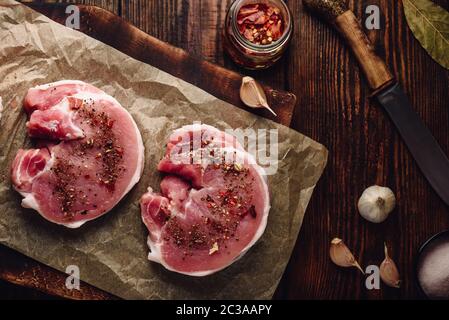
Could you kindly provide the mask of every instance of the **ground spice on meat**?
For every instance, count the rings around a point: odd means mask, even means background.
[[[57,198],[61,206],[60,209],[64,216],[69,220],[73,218],[74,214],[71,210],[73,206],[75,200],[76,194],[76,190],[70,186],[70,182],[73,178],[73,166],[66,160],[59,158],[55,158],[55,165],[51,169],[55,176],[57,181],[54,188],[53,193]]]
[[[88,152],[98,152],[95,158],[101,161],[101,170],[97,175],[98,183],[106,187],[110,192],[114,191],[116,182],[121,172],[126,170],[122,164],[123,160],[123,149],[118,145],[117,138],[112,130],[114,123],[106,113],[97,111],[95,107],[96,102],[91,99],[87,99],[82,105],[77,107],[78,111],[78,116],[82,119],[81,124],[87,124],[94,130],[96,130],[94,137],[88,137],[80,141],[75,149],[77,156],[81,159],[81,163],[92,161]],[[88,197],[83,190],[76,190],[71,184],[73,180],[82,177],[86,179],[90,179],[91,175],[83,174],[83,166],[75,167],[66,160],[57,158],[52,169],[57,181],[53,193],[59,200],[62,214],[69,220],[73,219],[76,213],[72,211],[74,203],[78,201],[84,205],[89,204],[85,201]],[[86,215],[88,211],[84,210],[79,214]],[[98,206],[94,205],[94,209]]]
[[[114,133],[111,129],[113,128],[114,122],[105,112],[98,112],[95,108],[95,101],[91,100],[85,100],[83,108],[80,109],[79,114],[83,121],[91,126],[96,132],[95,138],[90,138],[80,144],[80,156],[88,149],[94,149],[99,150],[96,157],[102,161],[102,169],[98,178],[99,183],[105,186],[112,192],[115,188],[115,183],[117,180],[120,173],[126,169],[120,165],[123,159],[123,150],[118,144]]]
[[[175,216],[168,221],[166,241],[171,241],[179,247],[184,248],[184,256],[191,255],[191,249],[208,249],[213,248],[212,253],[227,248],[226,242],[231,239],[239,240],[235,236],[236,231],[241,221],[246,215],[250,214],[252,218],[256,218],[257,214],[254,205],[252,205],[252,197],[244,198],[242,192],[247,196],[252,194],[252,180],[247,179],[249,168],[239,164],[229,164],[223,163],[219,165],[210,165],[207,170],[219,170],[223,173],[224,181],[223,189],[213,194],[208,194],[200,199],[206,206],[211,214],[211,218],[207,217],[203,218],[200,223],[190,226],[185,230],[181,227],[178,219]]]

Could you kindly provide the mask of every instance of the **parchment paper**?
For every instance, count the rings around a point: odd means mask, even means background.
[[[104,44],[76,31],[64,27],[14,1],[0,0],[0,95],[3,99],[4,109],[0,125],[0,242],[54,268],[63,271],[70,265],[78,265],[82,280],[123,298],[152,299],[260,299],[271,298],[290,257],[312,192],[326,164],[327,152],[323,146],[293,130],[236,108],[183,81],[153,67],[137,61]],[[279,153],[281,157],[277,174],[269,177],[269,185],[272,196],[272,206],[266,231],[260,241],[239,261],[223,271],[207,277],[194,278],[167,271],[160,265],[147,261],[146,229],[141,221],[138,201],[149,185],[157,189],[161,176],[155,167],[163,155],[167,138],[171,131],[197,120],[221,128],[277,128],[279,132]],[[28,89],[33,86],[62,79],[77,79],[91,83],[115,97],[134,116],[143,136],[146,149],[144,174],[140,182],[113,211],[79,229],[71,230],[47,222],[36,212],[20,207],[21,197],[11,187],[9,168],[18,149],[32,146],[25,129],[26,116],[22,110],[22,101]]]

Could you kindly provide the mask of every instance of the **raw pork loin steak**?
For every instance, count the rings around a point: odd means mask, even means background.
[[[159,164],[158,170],[168,174],[163,179],[160,186],[161,192],[156,194],[151,188],[141,199],[142,218],[149,231],[148,244],[151,251],[148,258],[163,265],[167,269],[192,276],[206,276],[227,267],[243,255],[262,235],[266,226],[270,205],[269,194],[264,170],[256,164],[251,155],[244,150],[234,137],[207,125],[192,125],[176,130],[169,139],[166,154]]]
[[[88,84],[78,81],[61,81],[30,89],[24,101],[24,108],[30,116],[27,126],[28,134],[37,140],[38,149],[19,150],[12,165],[11,173],[13,185],[23,197],[22,206],[37,210],[46,220],[71,228],[76,228],[110,211],[130,190],[139,180],[143,171],[144,149],[141,135],[132,117],[116,100],[102,91]]]

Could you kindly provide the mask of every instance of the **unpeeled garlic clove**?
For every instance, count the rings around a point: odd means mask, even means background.
[[[387,285],[391,287],[398,288],[400,288],[401,281],[399,277],[399,273],[396,265],[393,260],[389,257],[388,250],[386,243],[384,245],[385,257],[384,261],[381,263],[380,268],[380,276],[383,282]]]
[[[330,257],[333,262],[337,265],[343,267],[357,267],[364,275],[364,271],[356,260],[351,252],[341,239],[335,238],[331,241],[330,252]]]
[[[256,80],[251,77],[246,76],[242,78],[242,82],[240,90],[240,97],[243,102],[249,107],[256,108],[265,108],[267,109],[276,116],[278,115],[272,110],[268,104],[266,95],[262,87]]]
[[[391,189],[375,185],[368,188],[364,191],[358,202],[358,209],[361,216],[367,220],[374,223],[380,223],[387,219],[388,216],[395,207],[396,203],[396,199],[394,194]]]

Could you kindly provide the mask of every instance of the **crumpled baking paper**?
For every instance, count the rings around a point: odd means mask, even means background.
[[[286,127],[239,109],[212,96],[198,88],[151,66],[138,61],[88,36],[60,25],[14,1],[0,0],[0,95],[3,99],[4,110],[0,123],[0,243],[61,271],[65,271],[68,265],[79,266],[81,279],[97,287],[123,298],[133,299],[266,299],[272,297],[292,252],[310,197],[327,161],[327,151],[323,146],[299,133]],[[167,138],[173,129],[198,121],[223,129],[230,128],[279,129],[279,167],[277,173],[269,177],[272,205],[266,231],[258,243],[241,259],[226,269],[211,276],[197,278],[173,273],[147,260],[148,249],[146,243],[147,231],[140,219],[139,199],[149,185],[158,190],[161,175],[155,167],[163,155]],[[89,82],[115,97],[134,117],[143,136],[146,150],[144,175],[136,187],[108,214],[78,229],[72,230],[49,223],[37,213],[20,207],[21,197],[11,186],[9,168],[18,149],[33,146],[25,131],[26,116],[22,109],[22,101],[29,87],[64,79],[75,79]]]

